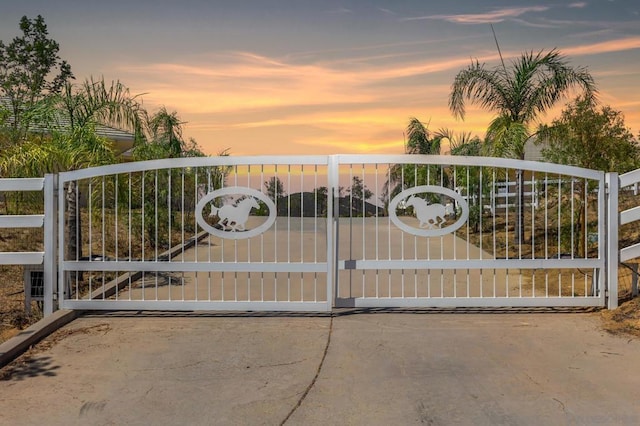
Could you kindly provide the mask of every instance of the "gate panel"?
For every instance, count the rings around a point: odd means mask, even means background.
[[[330,310],[332,301],[330,264],[331,236],[327,215],[333,201],[327,198],[328,176],[328,157],[220,157],[164,160],[116,165],[60,174],[60,237],[61,255],[60,281],[68,284],[60,288],[62,307],[75,309],[278,310]]]
[[[409,155],[385,156],[340,155],[293,157],[220,157],[164,160],[125,164],[61,173],[59,189],[59,299],[63,308],[83,309],[258,310],[329,310],[333,306],[391,307],[452,306],[604,306],[605,296],[605,188],[604,173],[572,167],[495,158]]]
[[[336,306],[388,307],[513,306],[602,306],[604,302],[604,213],[604,173],[564,166],[493,158],[441,156],[354,156],[340,155],[336,175],[341,189],[334,200],[337,234],[337,255]],[[506,196],[505,188],[510,188],[511,195]]]

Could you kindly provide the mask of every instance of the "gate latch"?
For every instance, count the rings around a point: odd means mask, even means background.
[[[345,260],[345,270],[355,270],[356,268],[356,260],[354,259],[348,259],[350,260]]]

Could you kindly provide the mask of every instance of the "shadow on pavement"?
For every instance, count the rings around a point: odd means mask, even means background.
[[[36,356],[30,357],[28,356],[10,365],[0,371],[0,380],[5,381],[19,381],[38,376],[52,377],[57,375],[56,370],[60,369],[60,365],[54,365],[51,356]]]

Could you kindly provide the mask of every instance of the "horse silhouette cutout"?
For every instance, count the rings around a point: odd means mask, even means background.
[[[414,207],[417,219],[418,219],[420,228],[428,227],[430,229],[441,228],[443,223],[446,221],[446,216],[453,213],[453,209],[451,205],[447,204],[446,206],[438,203],[430,204],[425,200],[421,198],[412,195],[407,200],[405,206],[408,207]]]
[[[229,231],[233,232],[246,230],[246,222],[250,213],[253,208],[259,209],[259,205],[255,198],[251,197],[247,197],[240,200],[235,204],[226,204],[219,208],[212,205],[210,216],[218,216],[219,220],[218,223],[224,231]]]

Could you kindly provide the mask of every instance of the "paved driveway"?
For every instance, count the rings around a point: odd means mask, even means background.
[[[596,314],[536,313],[355,313],[346,311],[333,316],[249,316],[113,314],[82,316],[58,332],[57,343],[35,355],[27,365],[14,364],[2,370],[10,376],[0,383],[0,424],[13,425],[279,425],[339,425],[466,424],[473,425],[640,424],[640,375],[636,372],[640,353],[640,341],[609,335],[599,329]]]

